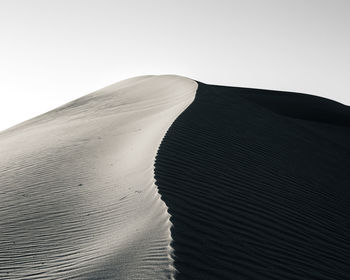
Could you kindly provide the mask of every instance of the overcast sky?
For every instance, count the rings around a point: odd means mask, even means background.
[[[350,1],[332,0],[254,0],[171,0],[123,0],[0,0],[0,130],[4,129],[110,84],[130,77],[147,74],[178,74],[208,83],[303,92],[330,98],[349,105],[350,99]]]

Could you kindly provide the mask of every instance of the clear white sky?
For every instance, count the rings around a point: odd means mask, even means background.
[[[138,0],[0,0],[0,130],[4,129],[110,84],[134,76],[148,74],[178,74],[209,83],[304,92],[327,97],[350,105],[350,1],[346,0],[251,0]]]

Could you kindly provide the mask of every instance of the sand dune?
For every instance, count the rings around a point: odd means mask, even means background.
[[[0,133],[0,279],[232,279],[269,280],[273,279],[342,280],[350,279],[350,119],[350,107],[326,99],[303,94],[207,85],[178,76],[144,76],[123,81],[76,100],[57,109]]]
[[[197,84],[192,80],[176,76],[145,76],[131,79],[115,84],[67,104],[55,110],[19,125],[0,134],[0,279],[170,279],[173,274],[169,215],[166,206],[159,196],[154,179],[154,158],[162,138],[173,121],[193,100]]]

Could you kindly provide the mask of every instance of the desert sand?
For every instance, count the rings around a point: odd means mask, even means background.
[[[178,76],[166,75],[137,77],[114,84],[0,133],[0,279],[163,279],[308,280],[350,280],[350,108],[334,101],[306,94],[209,85]]]
[[[172,256],[169,215],[165,204],[158,193],[154,178],[154,159],[159,145],[167,129],[175,119],[194,99],[197,83],[187,78],[170,76],[146,76],[129,79],[104,88],[3,132],[0,135],[0,279],[170,279],[174,272]]]
[[[155,173],[159,191],[168,207],[171,218],[175,267],[178,272],[175,279],[224,279],[275,280],[295,279],[316,280],[320,279],[339,280],[350,279],[350,148],[350,108],[334,101],[305,94],[199,84],[195,100],[175,121],[168,131],[157,154]]]

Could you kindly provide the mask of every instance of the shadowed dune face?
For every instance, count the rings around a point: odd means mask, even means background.
[[[194,99],[197,83],[189,79],[175,76],[146,76],[123,81],[76,100],[48,113],[0,133],[0,279],[170,279],[173,274],[169,215],[166,206],[159,196],[154,179],[154,158],[162,138],[173,121]]]
[[[350,150],[347,144],[350,140],[350,130],[347,117],[350,111],[348,107],[327,100],[293,94],[247,90],[199,84],[195,100],[169,129],[159,149],[155,166],[157,185],[171,215],[175,267],[178,271],[176,279],[277,279],[321,279],[338,280],[350,279],[350,172]]]

